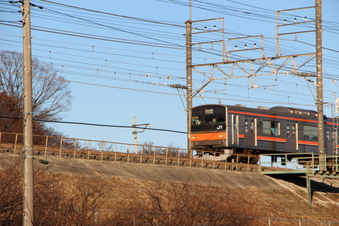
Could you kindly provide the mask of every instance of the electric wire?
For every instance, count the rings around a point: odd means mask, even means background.
[[[113,128],[111,127],[118,128],[133,128],[140,129],[157,131],[164,132],[169,132],[176,133],[187,134],[186,132],[174,130],[166,129],[155,128],[149,127],[131,126],[119,125],[101,124],[96,123],[80,122],[61,121],[57,120],[49,120],[37,119],[33,118],[33,122],[34,121],[49,123],[54,123],[67,124],[80,125],[91,126],[102,127]],[[0,115],[0,118],[7,118],[18,119],[22,119],[24,118],[20,117]]]
[[[274,48],[274,46],[272,45],[273,46],[272,51]],[[182,25],[181,27],[183,27]],[[93,18],[94,18],[94,17],[93,16]]]

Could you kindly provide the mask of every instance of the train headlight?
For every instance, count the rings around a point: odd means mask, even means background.
[[[222,138],[223,136],[223,134],[219,134],[219,137]]]
[[[191,138],[194,140],[197,138],[194,136]]]

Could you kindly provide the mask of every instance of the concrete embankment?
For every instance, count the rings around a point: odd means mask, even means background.
[[[241,198],[246,197],[248,202],[258,207],[261,211],[259,218],[264,222],[273,218],[275,222],[281,225],[289,225],[293,221],[297,222],[296,219],[304,219],[303,225],[322,225],[323,222],[327,223],[339,222],[337,213],[338,203],[339,185],[338,180],[318,181],[313,180],[312,184],[313,194],[312,206],[308,204],[308,201],[305,178],[288,175],[272,177],[263,175],[256,172],[243,172],[218,169],[155,164],[135,163],[119,161],[106,161],[82,159],[75,159],[70,157],[42,156],[36,155],[34,162],[36,168],[41,167],[46,168],[47,172],[54,174],[68,175],[66,180],[72,180],[72,177],[78,176],[83,177],[108,179],[118,194],[122,194],[132,193],[141,188],[138,184],[147,185],[154,184],[149,182],[156,181],[174,183],[182,183],[203,186],[211,186],[220,188],[220,195],[226,195],[231,194],[235,197]],[[0,172],[2,169],[3,164],[12,161],[23,160],[22,155],[17,155],[6,152],[7,153],[0,153]],[[42,160],[48,161],[47,166],[38,162]],[[279,218],[284,219],[284,221],[279,220]]]
[[[236,172],[224,170],[184,167],[174,166],[156,165],[137,163],[132,163],[108,161],[66,158],[43,156],[35,156],[36,164],[38,164],[40,158],[49,162],[47,171],[51,173],[90,177],[105,177],[109,178],[116,177],[132,178],[146,180],[180,183],[186,183],[204,185],[215,185],[225,187],[229,186],[243,188],[255,187],[261,189],[284,190],[284,187],[280,186],[279,182],[271,177],[252,172]],[[11,157],[19,157],[21,156],[7,153],[0,153],[0,159],[16,159]]]

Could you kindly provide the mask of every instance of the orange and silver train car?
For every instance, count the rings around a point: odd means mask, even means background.
[[[206,159],[226,161],[232,159],[236,154],[239,156],[251,156],[251,162],[257,162],[259,154],[270,153],[318,153],[318,138],[317,113],[314,111],[285,107],[277,107],[267,108],[263,107],[251,108],[241,105],[230,106],[226,105],[203,105],[192,108],[192,118],[190,140],[191,146],[197,153],[193,158],[202,158]],[[338,124],[331,118],[324,117],[324,137],[325,145],[324,149],[326,154],[338,154],[338,137],[337,130]]]

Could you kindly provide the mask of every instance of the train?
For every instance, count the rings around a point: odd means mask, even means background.
[[[249,108],[244,105],[228,105],[211,104],[192,107],[192,113],[189,141],[192,149],[196,153],[192,158],[219,161],[228,161],[247,162],[254,163],[258,162],[260,154],[299,153],[318,153],[318,125],[317,112],[310,110],[279,106],[270,108],[261,106],[256,108]],[[337,130],[338,126],[337,118],[329,118],[324,115],[324,141],[325,145],[324,150],[325,154],[338,154],[338,134]]]

